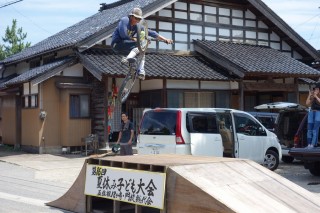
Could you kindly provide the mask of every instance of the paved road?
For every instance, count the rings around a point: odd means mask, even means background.
[[[28,154],[20,152],[2,151],[0,147],[0,212],[3,213],[26,213],[69,212],[67,211],[50,207],[45,205],[45,203],[55,200],[63,195],[71,186],[77,177],[86,158],[80,155],[64,155],[64,156]]]
[[[280,175],[286,178],[300,186],[306,189],[319,195],[320,197],[320,177],[317,177],[310,174],[309,170],[305,169],[304,170],[303,163],[300,161],[294,161],[293,163],[289,164],[284,163],[280,163],[279,167],[278,168],[275,172]]]

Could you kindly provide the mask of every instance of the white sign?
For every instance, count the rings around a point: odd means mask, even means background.
[[[85,193],[87,195],[122,201],[134,204],[146,206],[161,209],[163,209],[164,203],[165,186],[166,174],[164,173],[143,171],[141,170],[126,169],[111,167],[96,165],[87,164],[86,170]]]

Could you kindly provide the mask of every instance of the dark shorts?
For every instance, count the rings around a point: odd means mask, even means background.
[[[121,42],[118,42],[112,45],[112,48],[114,52],[118,54],[122,54],[126,55],[130,53],[130,51],[136,47],[137,47],[136,42],[136,41],[129,40],[125,40]]]
[[[128,145],[130,144],[124,143],[120,143],[120,155],[133,155],[133,153],[132,144]]]

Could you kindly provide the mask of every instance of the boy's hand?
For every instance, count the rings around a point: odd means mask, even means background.
[[[167,44],[172,44],[173,42],[173,40],[171,39],[166,39],[163,41]]]

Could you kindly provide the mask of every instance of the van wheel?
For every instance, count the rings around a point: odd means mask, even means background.
[[[278,168],[279,162],[279,156],[276,152],[271,150],[267,150],[264,160],[263,166],[264,166],[271,170],[272,171],[273,171]]]
[[[282,161],[285,163],[292,163],[294,161],[294,157],[290,156],[282,156]]]
[[[320,176],[320,170],[317,168],[309,168],[309,172],[313,175],[316,176]]]

